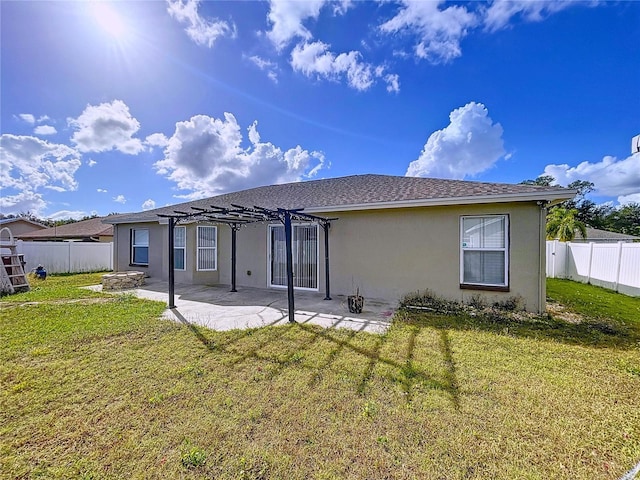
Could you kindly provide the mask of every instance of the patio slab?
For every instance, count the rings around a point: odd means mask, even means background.
[[[175,284],[175,309],[165,309],[163,317],[171,320],[194,324],[221,331],[225,330],[255,328],[270,325],[283,325],[288,323],[288,309],[287,290],[238,287],[238,292],[230,292],[227,286],[183,285]],[[352,314],[348,312],[346,296],[333,296],[331,300],[323,300],[323,293],[296,291],[295,296],[295,322],[318,325],[327,328],[342,328],[373,333],[384,333],[389,327],[396,308],[387,302],[366,299],[362,314]],[[152,282],[138,289],[126,290],[141,298],[168,302],[168,282]],[[94,286],[93,290],[101,290],[101,286]]]

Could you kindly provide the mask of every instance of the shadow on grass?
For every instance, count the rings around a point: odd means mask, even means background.
[[[364,395],[368,384],[373,377],[376,364],[381,363],[394,368],[399,372],[403,389],[407,395],[408,402],[412,401],[412,387],[416,382],[428,388],[446,392],[451,398],[454,408],[459,409],[459,396],[455,371],[451,357],[451,350],[448,340],[444,343],[444,349],[449,353],[445,357],[447,364],[447,370],[444,380],[438,380],[414,366],[412,360],[415,341],[419,328],[415,328],[410,337],[404,363],[382,356],[380,352],[383,345],[387,339],[387,335],[380,335],[372,349],[368,349],[352,343],[353,335],[344,339],[331,334],[332,329],[324,329],[303,324],[298,324],[300,328],[337,345],[335,351],[350,350],[366,358],[367,363],[360,382],[356,390],[359,395]],[[332,360],[336,359],[334,354]]]
[[[412,359],[415,346],[415,339],[420,329],[413,327],[409,340],[404,363],[382,356],[381,349],[387,339],[386,335],[378,335],[372,349],[365,348],[354,343],[357,331],[349,332],[346,338],[331,333],[335,330],[295,322],[274,330],[264,339],[232,361],[229,367],[250,359],[273,362],[277,368],[268,376],[271,378],[282,373],[284,369],[292,365],[301,366],[297,360],[304,351],[312,347],[321,338],[335,344],[325,362],[318,367],[306,367],[314,371],[309,384],[313,388],[322,377],[322,371],[329,368],[342,351],[349,350],[362,356],[367,362],[356,390],[359,395],[365,395],[369,383],[374,375],[376,364],[382,363],[392,367],[398,371],[398,377],[407,396],[407,401],[411,403],[413,387],[418,383],[428,388],[448,392],[454,408],[459,409],[459,395],[451,349],[447,331],[443,331],[441,350],[444,356],[447,369],[442,380],[436,379],[414,366]],[[226,342],[214,341],[205,334],[210,330],[191,323],[176,308],[173,313],[210,352],[238,353],[229,351],[229,346],[255,333],[256,329],[239,330]],[[291,328],[297,328],[311,335],[303,342],[291,342],[291,353],[280,352],[277,356],[261,354],[259,351],[280,337]]]
[[[397,313],[396,320],[405,324],[420,327],[431,327],[442,331],[451,330],[482,331],[510,336],[553,341],[566,344],[602,348],[627,349],[640,347],[640,326],[627,325],[612,320],[588,319],[575,323],[548,316],[513,318],[501,314],[472,316],[466,313],[462,313],[446,315],[431,313],[416,312],[404,310]]]

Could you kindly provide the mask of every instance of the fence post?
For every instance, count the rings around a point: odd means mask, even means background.
[[[619,284],[621,268],[622,258],[622,252],[623,242],[619,240],[618,245],[617,255],[616,270],[615,291],[618,292],[619,290]]]
[[[593,242],[589,242],[589,254],[587,278],[587,282],[585,282],[591,284],[591,274],[592,268],[593,252],[594,244]]]

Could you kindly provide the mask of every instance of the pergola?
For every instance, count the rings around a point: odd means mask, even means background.
[[[209,208],[191,207],[192,211],[188,212],[175,210],[173,214],[159,214],[158,217],[168,218],[168,233],[169,267],[168,284],[169,294],[168,308],[175,308],[174,242],[174,230],[178,222],[187,220],[194,221],[206,221],[229,225],[232,234],[231,253],[231,292],[236,292],[236,233],[243,226],[254,223],[279,221],[284,225],[285,235],[286,274],[287,278],[288,302],[288,312],[289,322],[295,322],[294,315],[295,308],[293,274],[292,221],[312,222],[322,226],[324,233],[325,261],[325,300],[331,300],[330,293],[329,258],[329,244],[328,235],[330,223],[337,218],[326,218],[304,213],[302,209],[286,209],[282,208],[270,209],[257,206],[249,207],[232,204],[230,208],[215,206]]]

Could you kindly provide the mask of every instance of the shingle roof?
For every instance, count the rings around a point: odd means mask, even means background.
[[[21,239],[44,239],[48,238],[71,239],[76,239],[92,237],[107,236],[113,235],[113,229],[112,225],[106,225],[103,221],[106,217],[98,217],[36,231],[16,236]]]
[[[640,237],[635,236],[631,235],[608,231],[587,227],[587,234],[586,241],[592,240],[596,240],[621,241],[629,241],[640,240]]]
[[[212,205],[225,207],[235,204],[246,206],[260,206],[266,208],[301,208],[319,211],[324,207],[335,212],[340,206],[348,210],[357,205],[377,204],[442,199],[451,201],[476,197],[485,198],[511,196],[515,199],[519,195],[538,195],[542,200],[548,193],[550,198],[572,198],[576,192],[559,187],[548,187],[426,178],[392,176],[368,174],[259,187],[133,214],[127,214],[111,217],[106,221],[110,223],[125,223],[157,220],[157,214],[169,214],[177,210],[188,211],[191,206],[207,208]]]
[[[42,228],[46,228],[46,226],[40,223],[21,217],[16,217],[14,218],[6,218],[0,219],[0,226],[5,225],[6,225],[17,222],[23,222],[28,223],[36,227]]]

